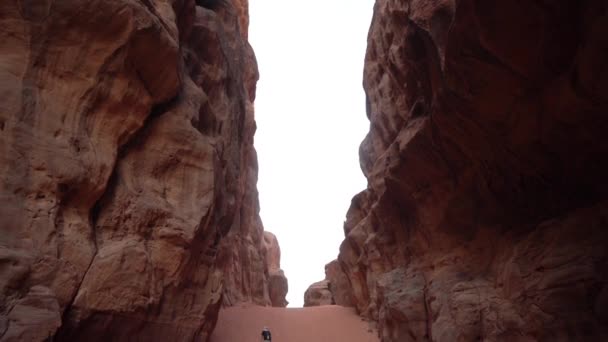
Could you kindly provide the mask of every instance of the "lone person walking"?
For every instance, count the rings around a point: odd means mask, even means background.
[[[268,328],[266,327],[264,327],[261,334],[262,336],[262,340],[265,341],[271,341],[271,334]]]

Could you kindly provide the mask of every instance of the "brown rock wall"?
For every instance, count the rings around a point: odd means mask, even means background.
[[[606,204],[608,189],[604,180],[607,170],[608,140],[603,136],[608,124],[608,70],[601,61],[607,57],[608,9],[603,1],[560,1],[542,4],[532,2],[455,0],[424,1],[377,0],[369,34],[364,76],[370,131],[360,148],[361,167],[368,180],[368,188],[353,199],[344,228],[346,236],[337,259],[349,280],[355,306],[362,315],[378,321],[383,341],[564,340],[602,340],[608,338],[603,306],[608,270]]]
[[[251,303],[263,306],[285,307],[288,303],[285,298],[288,291],[288,281],[283,271],[280,267],[280,249],[277,238],[271,232],[264,232],[257,211],[255,211],[259,225],[242,225],[240,231],[233,229],[223,243],[221,262],[225,279],[223,306],[232,306],[242,303]],[[253,229],[250,231],[243,231],[243,229]],[[257,204],[257,194],[255,198]]]
[[[270,301],[273,307],[286,307],[288,303],[285,298],[288,291],[288,281],[283,271],[280,267],[280,262],[281,252],[278,240],[275,235],[269,232],[264,232],[263,239],[264,239],[263,248],[265,259],[265,265],[268,272],[268,279],[269,283],[268,285]]]
[[[274,307],[285,307],[290,303],[286,300],[286,296],[288,292],[288,281],[282,269],[273,269],[269,271],[269,294],[271,305]]]
[[[253,52],[246,39],[244,3],[238,15],[230,1],[214,9],[195,6],[194,0],[155,1],[11,1],[0,3],[0,175],[0,341],[41,341],[53,336],[58,340],[143,340],[192,339],[205,340],[214,326],[224,290],[224,256],[230,248],[242,249],[244,245],[221,244],[234,233],[243,232],[246,239],[261,240],[262,232],[256,188],[257,165],[253,141],[254,128],[253,105],[257,69]],[[256,298],[269,298],[267,287],[253,294]],[[265,268],[264,257],[251,266]],[[262,281],[268,282],[269,274],[261,272]],[[263,256],[260,243],[253,252]]]
[[[304,306],[337,305],[348,307],[354,307],[354,305],[351,283],[347,275],[343,270],[339,260],[334,260],[325,265],[325,279],[321,281],[311,284],[306,291],[304,295]]]
[[[354,306],[353,301],[350,283],[340,264],[337,260],[334,260],[326,265],[325,268],[326,279],[329,283],[329,289],[332,294],[333,302],[338,305],[349,307]]]
[[[307,289],[304,294],[304,307],[331,305],[335,304],[332,293],[329,287],[329,280],[321,280],[323,281],[316,282],[310,285]]]

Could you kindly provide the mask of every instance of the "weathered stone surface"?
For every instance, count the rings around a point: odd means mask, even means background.
[[[271,233],[263,231],[262,225],[258,215],[257,196],[256,192],[255,201],[256,205],[255,216],[256,220],[247,222],[258,222],[258,225],[241,225],[240,232],[234,228],[227,238],[222,242],[224,246],[222,255],[220,259],[225,277],[224,283],[223,306],[231,306],[241,303],[251,303],[263,306],[285,307],[288,303],[285,298],[288,290],[288,281],[280,267],[280,249],[277,238]]]
[[[322,281],[314,283],[306,290],[304,297],[304,306],[333,305],[339,305],[353,308],[354,304],[351,286],[348,278],[337,259],[333,261],[325,265],[325,279]]]
[[[263,247],[266,261],[267,269],[280,269],[280,264],[281,252],[278,240],[275,235],[269,232],[264,232],[263,237]]]
[[[360,148],[361,167],[368,180],[368,188],[353,199],[344,228],[346,237],[340,248],[339,261],[348,278],[357,310],[364,316],[378,321],[383,341],[499,341],[607,340],[608,334],[605,305],[608,270],[608,183],[604,182],[608,169],[608,139],[604,138],[608,123],[608,70],[604,62],[608,57],[608,9],[605,0],[536,2],[453,0],[424,1],[377,0],[369,34],[364,76],[370,131]]]
[[[7,1],[0,4],[0,196],[0,340],[42,341],[53,336],[55,340],[206,340],[216,321],[224,288],[224,266],[222,257],[229,248],[243,248],[240,240],[229,246],[221,242],[238,233],[251,234],[242,238],[262,240],[256,189],[257,165],[253,141],[254,128],[253,107],[257,70],[254,54],[246,39],[245,1],[238,2],[241,10],[236,12],[230,2],[212,9],[195,6],[195,0]],[[256,253],[263,256],[261,242]],[[258,295],[268,298],[268,290]],[[269,274],[261,272],[268,283]]]
[[[318,282],[311,284],[305,292],[304,297],[304,307],[317,306],[326,305],[330,305],[334,304],[332,293],[330,292],[329,285],[329,281],[323,280]]]
[[[26,295],[15,304],[6,318],[5,325],[1,327],[4,334],[1,339],[4,341],[41,341],[45,340],[54,333],[61,324],[61,318],[59,309],[59,305],[56,298],[48,288],[39,286],[32,286]]]
[[[274,269],[269,271],[269,294],[271,305],[274,307],[285,307],[290,303],[286,300],[286,296],[288,292],[288,281],[282,269]]]
[[[334,304],[349,307],[354,306],[350,283],[348,278],[345,273],[344,273],[340,264],[337,260],[334,260],[325,265],[325,269],[326,279],[329,283],[329,289],[332,295]]]
[[[278,241],[275,235],[269,232],[264,232],[264,240],[263,247],[265,258],[266,269],[268,270],[269,278],[269,282],[268,286],[271,305],[275,307],[286,307],[288,303],[285,298],[288,292],[288,281],[283,271],[280,267],[280,259],[281,253]]]

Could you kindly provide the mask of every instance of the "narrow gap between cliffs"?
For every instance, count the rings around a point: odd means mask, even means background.
[[[358,147],[369,129],[364,91],[361,85],[368,32],[374,5],[374,0],[351,1],[347,0],[323,1],[319,0],[307,1],[284,0],[280,1],[249,1],[249,39],[257,58],[260,78],[257,84],[255,111],[257,130],[254,143],[258,154],[259,174],[258,186],[261,209],[260,213],[265,229],[277,235],[281,251],[281,265],[289,281],[288,301],[290,307],[302,307],[305,289],[310,285],[325,278],[324,266],[337,257],[340,243],[344,239],[343,224],[352,196],[366,188],[366,181],[360,169]]]

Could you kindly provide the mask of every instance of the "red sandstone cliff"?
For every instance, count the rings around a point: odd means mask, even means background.
[[[257,71],[254,54],[246,39],[247,1],[197,1],[191,0],[7,1],[0,3],[0,190],[0,341],[41,341],[53,336],[57,340],[206,340],[215,324],[223,292],[236,292],[225,278],[226,260],[222,257],[246,242],[222,243],[239,231],[245,240],[262,241],[263,231],[258,215],[256,155],[252,145],[255,128],[253,109]],[[244,273],[252,274],[266,266],[265,256],[252,260],[236,259]],[[257,256],[265,254],[262,242],[249,246]],[[250,295],[265,300],[270,292],[265,288]],[[264,272],[259,277],[268,284],[270,276]]]
[[[370,131],[360,147],[361,166],[369,187],[353,199],[344,228],[346,237],[340,248],[339,263],[348,278],[355,305],[361,314],[378,321],[383,341],[608,341],[608,183],[605,179],[608,172],[608,39],[608,2],[600,0],[536,2],[514,1],[439,0],[435,1],[377,0],[369,34],[364,76]]]

